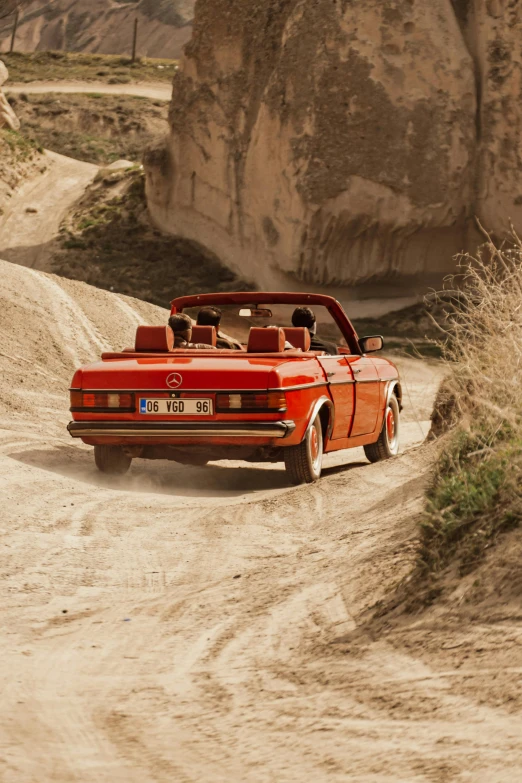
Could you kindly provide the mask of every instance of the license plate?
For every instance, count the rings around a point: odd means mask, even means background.
[[[143,415],[165,415],[204,416],[213,415],[213,404],[212,400],[208,398],[198,399],[194,398],[176,399],[159,399],[141,398],[139,404],[139,412]]]

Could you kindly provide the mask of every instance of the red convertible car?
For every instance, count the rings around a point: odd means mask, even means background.
[[[183,297],[172,301],[172,314],[187,314],[194,324],[202,307],[220,308],[221,316],[218,333],[215,326],[194,326],[191,341],[208,347],[175,347],[171,327],[138,326],[134,347],[102,355],[101,360],[76,371],[70,388],[72,420],[68,427],[71,436],[93,446],[96,465],[103,473],[124,474],[134,458],[173,460],[183,464],[204,465],[210,461],[232,459],[252,461],[284,462],[292,484],[310,483],[320,478],[323,454],[362,445],[371,463],[397,455],[399,447],[399,418],[402,405],[401,384],[396,366],[385,358],[367,355],[383,349],[382,336],[359,338],[338,301],[328,296],[291,293],[247,293],[210,294]],[[317,329],[291,326],[295,308],[310,308],[315,316]],[[235,340],[235,349],[214,347],[225,335]],[[334,349],[328,352],[316,348],[324,344]]]

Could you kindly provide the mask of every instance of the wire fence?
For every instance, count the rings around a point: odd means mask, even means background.
[[[22,16],[22,10],[25,3],[18,3],[14,0],[0,0],[0,52],[12,54],[17,51],[17,37],[20,27],[36,19],[34,13],[27,16]],[[128,48],[110,54],[130,56],[133,63],[137,60],[140,28],[140,21],[132,12],[129,16],[128,35]],[[66,36],[64,36],[63,46],[53,45],[52,49],[56,51],[71,51],[67,46]]]

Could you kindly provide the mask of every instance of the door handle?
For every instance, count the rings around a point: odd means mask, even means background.
[[[353,369],[353,373],[355,374],[359,374],[361,371],[361,369],[359,368],[355,369]]]
[[[331,371],[333,372],[329,372],[325,375],[327,375],[327,379],[328,378],[335,376],[335,371]]]

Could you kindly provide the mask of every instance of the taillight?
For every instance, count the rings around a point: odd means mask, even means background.
[[[285,412],[287,409],[286,397],[284,392],[276,391],[277,392],[257,393],[232,393],[228,394],[222,393],[218,394],[216,400],[216,407],[219,412],[227,413],[242,412]]]
[[[133,393],[115,393],[70,391],[71,411],[87,411],[108,412],[112,411],[127,412],[133,412],[135,409],[135,399]]]

